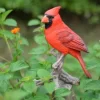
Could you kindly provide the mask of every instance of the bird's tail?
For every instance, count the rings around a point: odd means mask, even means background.
[[[82,58],[80,54],[77,58],[79,61],[85,74],[88,78],[91,78],[91,74],[89,72],[86,68],[85,63]]]

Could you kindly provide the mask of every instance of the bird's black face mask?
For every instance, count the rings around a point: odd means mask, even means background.
[[[55,16],[47,15],[46,15],[49,21],[48,23],[45,23],[45,29],[49,28],[52,24],[52,20],[54,17]]]

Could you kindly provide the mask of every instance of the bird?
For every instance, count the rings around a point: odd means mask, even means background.
[[[91,78],[91,74],[90,73],[86,68],[86,66],[81,54],[81,51],[87,52],[88,54],[88,50],[86,45],[80,36],[76,33],[64,23],[59,13],[61,8],[61,6],[58,6],[54,7],[50,9],[45,12],[43,18],[42,16],[41,22],[44,23],[45,27],[44,29],[44,33],[46,40],[51,46],[52,47],[56,50],[60,52],[61,54],[61,55],[58,60],[54,65],[55,66],[59,64],[59,63],[64,57],[65,56],[68,54],[69,54],[76,58],[79,62],[85,74],[88,78]]]

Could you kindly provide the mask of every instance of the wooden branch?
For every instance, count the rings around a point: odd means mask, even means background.
[[[72,76],[63,70],[63,66],[62,68],[64,61],[64,57],[60,62],[58,66],[54,67],[52,65],[53,70],[52,71],[53,81],[55,82],[56,86],[55,90],[56,89],[61,88],[61,87],[66,88],[70,90],[71,90],[72,86],[74,85],[78,85],[79,83],[79,79],[75,77]],[[76,100],[76,97],[74,92],[70,92],[72,93],[70,95],[65,97],[65,100]],[[59,53],[57,54],[56,55],[56,59],[58,60],[61,54]]]
[[[72,87],[72,85],[78,85],[79,83],[79,79],[75,77],[72,76],[63,70],[62,69],[60,73],[55,70],[54,70],[52,74],[54,78],[53,77],[53,81],[54,81],[56,85],[56,89],[59,88],[63,87],[69,89],[69,91]]]
[[[63,70],[63,66],[62,68],[64,62],[64,58],[63,58],[58,66],[57,65],[55,69],[54,66],[52,71],[53,81],[54,81],[56,85],[56,89],[62,87],[66,88],[70,90],[72,87],[72,85],[78,85],[79,83],[79,79],[75,77],[72,76]],[[61,54],[59,52],[56,56],[57,61],[58,60]]]

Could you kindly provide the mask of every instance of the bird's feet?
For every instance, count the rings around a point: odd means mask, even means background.
[[[59,63],[55,62],[57,63],[55,63],[51,66],[55,69],[57,69],[59,65]]]
[[[59,62],[55,62],[52,66],[52,68],[60,70],[62,68],[63,62],[61,61]]]
[[[52,66],[54,69],[61,69],[61,68],[63,64],[64,54],[61,54],[59,58]]]
[[[57,54],[58,53],[56,53],[54,48],[50,50],[49,53],[50,54],[54,55],[56,58]]]

